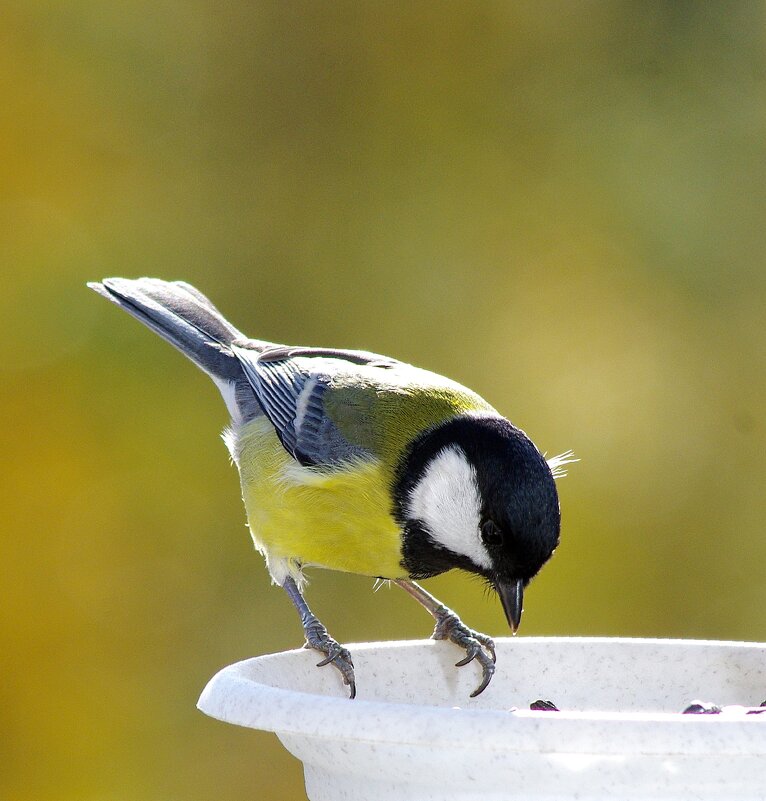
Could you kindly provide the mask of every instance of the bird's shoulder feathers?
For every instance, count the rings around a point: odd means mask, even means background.
[[[363,351],[345,351],[311,348],[275,348],[257,351],[234,345],[233,349],[262,407],[274,426],[285,448],[302,464],[329,467],[360,459],[378,459],[393,467],[404,449],[422,432],[456,415],[472,411],[493,412],[492,407],[474,392],[445,377],[390,358]]]

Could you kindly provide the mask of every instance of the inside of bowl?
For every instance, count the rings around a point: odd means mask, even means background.
[[[462,654],[447,642],[419,641],[350,645],[355,666],[358,699],[410,704],[497,710],[524,709],[539,699],[550,699],[561,711],[614,712],[680,712],[695,699],[710,700],[722,705],[737,704],[754,707],[766,698],[766,644],[670,640],[518,637],[497,640],[497,671],[489,687],[478,698],[469,698],[480,678],[479,666],[471,664],[458,668],[454,664]],[[332,666],[317,668],[318,655],[305,649],[264,657],[247,663],[248,679],[279,688],[341,698],[349,694]]]

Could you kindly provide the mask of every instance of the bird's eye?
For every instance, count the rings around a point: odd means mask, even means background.
[[[481,526],[481,537],[485,545],[494,546],[502,545],[503,539],[503,533],[499,527],[493,521],[488,519],[483,522]]]

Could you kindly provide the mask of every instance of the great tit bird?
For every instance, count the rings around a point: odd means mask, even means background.
[[[354,698],[356,689],[351,654],[331,637],[302,597],[304,567],[315,566],[391,580],[414,597],[436,620],[433,638],[450,640],[466,652],[458,667],[477,659],[483,672],[474,696],[485,690],[494,672],[495,653],[492,639],[465,626],[455,614],[415,582],[458,567],[484,578],[497,592],[513,633],[519,626],[524,588],[551,556],[559,541],[560,508],[554,479],[571,457],[569,452],[547,462],[529,438],[474,392],[440,375],[368,351],[286,346],[248,338],[228,322],[206,296],[185,282],[148,279],[109,278],[88,285],[171,343],[209,375],[220,391],[232,420],[223,437],[240,475],[242,494],[255,547],[264,557],[273,582],[284,588],[300,615],[307,645],[325,655],[319,666],[334,664]]]

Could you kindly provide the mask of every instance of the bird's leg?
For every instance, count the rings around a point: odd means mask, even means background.
[[[471,698],[479,695],[488,685],[495,671],[496,654],[493,640],[488,636],[472,630],[463,624],[458,615],[416,583],[410,580],[396,579],[395,583],[417,600],[437,621],[431,638],[439,640],[448,639],[466,651],[466,657],[455,664],[459,667],[467,664],[474,659],[478,660],[482,667],[483,677],[479,686],[471,694]]]
[[[289,575],[284,581],[282,586],[295,606],[300,616],[306,639],[305,647],[314,649],[324,654],[326,658],[319,662],[316,666],[320,667],[331,664],[339,671],[345,684],[350,687],[350,699],[354,698],[356,694],[354,668],[350,652],[329,635],[326,628],[311,611],[301,593],[294,579]]]

